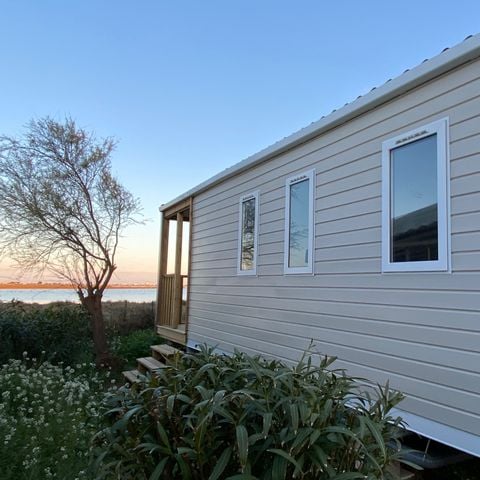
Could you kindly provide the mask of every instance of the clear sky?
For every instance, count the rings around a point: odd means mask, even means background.
[[[100,136],[114,136],[120,141],[114,157],[114,170],[126,187],[141,199],[146,217],[152,219],[146,226],[130,229],[122,244],[117,281],[154,280],[157,265],[158,231],[158,206],[220,171],[297,130],[391,78],[463,40],[465,36],[480,31],[480,1],[418,1],[225,0],[155,1],[91,0],[0,0],[0,133],[16,135],[30,119],[48,115],[61,119],[67,114]],[[5,268],[0,271],[0,281],[13,277]]]

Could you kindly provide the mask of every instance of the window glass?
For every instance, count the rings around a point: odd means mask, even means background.
[[[256,198],[254,197],[242,202],[242,216],[241,239],[240,270],[245,271],[254,269],[255,263],[255,209]]]
[[[309,180],[308,178],[290,186],[290,203],[289,226],[289,246],[288,267],[307,267],[309,254],[308,250],[309,244],[309,210],[310,206],[309,197]]]
[[[438,204],[437,181],[437,135],[435,134],[390,150],[391,198],[390,216],[391,228],[391,241],[390,262],[413,262],[438,260]]]

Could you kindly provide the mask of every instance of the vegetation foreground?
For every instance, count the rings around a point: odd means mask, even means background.
[[[0,368],[0,439],[0,466],[3,479],[76,479],[87,478],[110,479],[283,479],[287,478],[320,479],[390,478],[386,468],[397,455],[394,440],[400,420],[389,417],[389,410],[401,397],[384,389],[379,390],[379,399],[371,403],[353,396],[353,380],[339,371],[327,371],[332,359],[324,359],[316,368],[308,356],[292,369],[280,363],[238,353],[231,357],[216,355],[205,347],[200,353],[177,358],[161,371],[158,378],[151,378],[144,384],[118,389],[86,364],[65,368],[25,357],[21,360],[11,360]]]
[[[113,322],[111,348],[118,361],[118,371],[97,370],[93,364],[93,349],[84,311],[78,306],[61,304],[38,308],[12,303],[0,307],[0,477],[4,480],[81,479],[130,480],[145,479],[240,480],[320,479],[393,478],[387,467],[398,455],[396,439],[401,420],[390,415],[391,408],[400,401],[401,395],[379,387],[372,399],[357,390],[358,382],[332,366],[333,359],[307,355],[293,368],[277,361],[237,352],[232,356],[217,355],[204,346],[198,353],[176,357],[154,378],[146,378],[138,386],[117,388],[120,370],[145,353],[155,338],[152,329],[131,331],[126,323]]]
[[[353,379],[338,370],[330,370],[333,359],[323,358],[315,367],[312,357],[307,355],[292,368],[279,361],[249,356],[239,351],[232,356],[216,355],[205,346],[199,353],[178,357],[160,371],[158,377],[149,379],[146,385],[120,389],[107,395],[103,404],[108,410],[106,416],[109,425],[96,435],[97,477],[108,479],[187,479],[276,480],[296,478],[307,479],[359,479],[394,478],[387,468],[399,455],[395,440],[401,420],[390,416],[389,411],[403,397],[386,389],[377,389],[376,400],[370,401],[367,395],[359,396]]]

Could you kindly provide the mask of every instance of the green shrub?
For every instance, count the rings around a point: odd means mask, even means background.
[[[387,388],[377,388],[377,400],[370,400],[368,395],[360,396],[356,388],[357,382],[340,370],[327,370],[334,359],[323,358],[316,367],[309,353],[293,368],[279,361],[250,356],[237,352],[232,357],[216,355],[205,346],[201,352],[174,359],[144,386],[121,389],[105,398],[107,426],[96,435],[96,464],[98,479],[186,479],[277,480],[297,478],[306,479],[378,479],[389,478],[387,467],[397,455],[396,437],[401,420],[390,416],[390,409],[403,398]]]
[[[51,304],[45,307],[36,307],[14,302],[0,305],[0,365],[11,359],[22,359],[23,352],[27,351],[31,357],[38,358],[42,356],[57,363],[61,362],[70,365],[86,360],[91,361],[92,349],[91,336],[87,314],[80,305],[64,303]]]
[[[104,391],[104,380],[95,372],[93,366],[79,365],[83,373],[71,367],[62,368],[46,362],[41,363],[26,358],[22,360],[11,360],[0,368],[0,477],[4,480],[39,480],[55,478],[63,480],[89,478],[87,470],[90,459],[91,439],[94,432],[98,428],[99,412],[98,407],[100,398]]]
[[[129,365],[135,365],[138,357],[149,356],[150,347],[159,341],[159,338],[152,327],[148,329],[139,330],[123,336],[115,336],[111,343],[112,353],[126,364]]]

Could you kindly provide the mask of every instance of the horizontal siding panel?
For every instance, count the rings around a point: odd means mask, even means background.
[[[480,353],[480,333],[469,330],[462,331],[451,328],[443,328],[433,321],[430,325],[419,325],[407,318],[400,322],[393,322],[388,320],[364,318],[331,314],[316,314],[261,308],[254,306],[245,307],[236,305],[214,304],[198,301],[196,306],[191,310],[194,315],[196,311],[204,312],[197,315],[207,318],[211,318],[228,323],[234,319],[234,323],[242,324],[249,322],[265,329],[282,329],[286,331],[292,329],[292,334],[315,338],[307,333],[307,328],[316,327],[321,330],[328,330],[340,332],[349,332],[374,336],[381,341],[382,337],[392,338],[403,341],[410,341],[416,343],[424,343],[449,348],[455,348]],[[321,338],[321,332],[316,337]]]
[[[319,210],[324,210],[330,208],[337,208],[338,206],[345,205],[365,200],[367,198],[377,197],[381,195],[381,184],[380,179],[378,179],[372,183],[365,185],[357,185],[349,191],[344,191],[328,197],[324,197],[316,200],[316,205]]]
[[[324,248],[342,246],[346,246],[364,243],[376,242],[381,239],[381,227],[373,227],[357,229],[352,231],[334,232],[327,235],[323,230],[323,228],[316,228],[316,235],[315,244],[316,248]]]
[[[402,356],[384,355],[379,360],[379,355],[370,349],[360,350],[355,339],[359,334],[346,331],[341,332],[309,325],[302,325],[245,317],[241,317],[225,314],[220,315],[196,309],[192,312],[192,317],[197,319],[198,323],[213,329],[221,329],[224,325],[228,326],[228,331],[246,337],[254,336],[265,341],[269,339],[274,343],[284,344],[286,338],[288,346],[295,346],[298,340],[300,346],[304,345],[305,337],[329,346],[330,352],[333,348],[343,360],[353,362],[372,367],[381,364],[383,369],[402,375],[409,373],[415,378],[422,380],[463,390],[468,393],[480,393],[480,372],[471,372],[463,370],[446,369],[430,362],[420,364],[407,357]],[[381,339],[376,338],[380,341],[384,339],[389,342],[388,336]],[[351,345],[356,345],[353,351]],[[445,376],[440,375],[445,371]],[[480,355],[476,354],[480,361]],[[365,337],[364,333],[361,337]]]
[[[381,210],[381,196],[374,196],[373,198],[369,198],[359,201],[327,208],[317,208],[317,221],[321,222],[333,220],[341,218],[347,218],[356,215],[379,211]],[[320,206],[322,205],[321,200],[316,203]]]
[[[371,274],[347,275],[339,274],[326,276],[320,275],[316,276],[308,275],[282,275],[278,277],[265,279],[259,276],[249,278],[249,285],[268,287],[293,287],[335,288],[340,289],[347,288],[383,290],[422,290],[438,292],[449,291],[461,291],[480,292],[480,273],[476,272],[445,273],[427,272],[420,274],[413,272],[403,272],[401,273]],[[223,278],[219,279],[222,285],[235,287],[244,285],[245,277],[234,276],[230,278]],[[216,285],[210,280],[199,280],[198,285]]]
[[[464,195],[473,192],[479,191],[480,187],[480,172],[470,173],[471,174],[460,177],[451,180],[451,191],[453,195]],[[479,138],[479,146],[480,144],[480,136]]]
[[[238,221],[230,221],[220,225],[213,228],[205,228],[200,231],[195,230],[195,236],[196,240],[201,240],[201,239],[233,232],[238,233]]]
[[[450,144],[450,158],[453,160],[467,156],[472,154],[478,152],[478,148],[479,136],[478,135],[466,138]]]
[[[376,212],[374,213],[367,213],[360,216],[353,217],[325,222],[318,229],[320,234],[330,234],[342,232],[347,232],[360,229],[371,228],[376,228],[381,226],[381,212]],[[316,220],[321,214],[321,212],[316,212]]]
[[[360,304],[364,303],[388,306],[394,305],[401,306],[412,306],[424,308],[442,308],[462,310],[468,310],[480,312],[480,296],[476,292],[450,291],[441,292],[421,290],[392,290],[383,289],[380,296],[377,290],[372,289],[336,288],[317,288],[313,286],[296,288],[288,287],[270,287],[256,286],[230,287],[226,286],[220,289],[216,288],[202,287],[202,294],[219,294],[223,296],[228,296],[233,303],[236,297],[251,298],[277,298],[283,301],[294,300],[323,301],[343,303],[347,302]]]
[[[476,153],[451,162],[451,178],[460,177],[460,176],[469,175],[473,172],[477,172],[480,168],[480,154]],[[480,123],[480,118],[478,120]]]
[[[452,216],[451,223],[452,229],[452,233],[459,233],[477,231],[480,229],[480,211],[476,211],[471,213],[459,214]],[[480,203],[477,207],[480,208]]]
[[[282,228],[276,231],[265,232],[259,231],[259,244],[260,248],[271,243],[283,242],[284,240],[284,229]]]
[[[279,253],[266,253],[262,251],[259,256],[258,263],[259,266],[268,265],[278,265],[283,267],[284,261],[284,256],[283,251]]]
[[[452,253],[452,270],[457,271],[480,271],[480,252],[461,252],[457,253]]]
[[[220,251],[237,251],[237,243],[231,242],[220,242],[220,243],[212,241],[212,242],[203,244],[205,245],[198,246],[194,243],[192,246],[192,256],[200,255],[204,253],[208,253]]]
[[[203,262],[223,261],[228,261],[230,262],[233,258],[233,263],[235,263],[237,259],[237,250],[229,249],[227,250],[217,251],[202,253],[198,253],[193,257],[191,261],[192,265],[192,268],[197,268],[196,265]]]
[[[476,212],[479,210],[480,202],[480,184],[477,189],[471,193],[459,196],[452,196],[451,200],[451,204],[452,224],[454,220],[454,215],[462,214],[463,215],[470,212]]]
[[[480,103],[477,98],[475,101],[474,107],[477,109],[475,113],[471,117],[453,124],[450,129],[450,139],[451,143],[455,143],[459,140],[478,135],[480,134],[480,129],[479,125],[480,115],[479,116],[480,108]]]
[[[357,174],[354,174],[349,177],[321,186],[317,188],[317,199],[320,199],[348,191],[363,185],[368,185],[378,181],[381,177],[381,169],[380,166]]]
[[[219,245],[224,244],[227,246],[231,247],[231,242],[237,241],[238,233],[235,229],[223,234],[216,234],[212,230],[212,235],[208,236],[204,236],[203,238],[198,238],[195,232],[193,232],[194,238],[194,246],[201,246],[208,245],[212,243],[215,243]]]
[[[322,248],[320,247],[316,249],[315,257],[318,262],[337,260],[343,261],[346,260],[353,260],[359,258],[380,258],[381,252],[381,245],[379,241],[374,243],[360,244],[349,246],[340,246],[333,248]]]
[[[293,316],[297,312],[312,314],[319,314],[345,316],[356,318],[365,318],[402,323],[414,321],[419,325],[438,326],[479,331],[478,324],[478,312],[436,308],[432,309],[422,309],[417,307],[390,305],[386,309],[384,305],[374,304],[340,303],[305,300],[294,300],[279,298],[263,298],[260,302],[255,299],[250,299],[243,297],[227,298],[222,295],[213,295],[191,291],[192,301],[202,302],[202,304],[209,303],[213,305],[234,305],[241,308],[254,306],[258,308],[269,309],[276,311],[286,311]]]
[[[452,251],[456,253],[459,252],[480,251],[480,231],[476,231],[472,233],[469,233],[452,235]]]
[[[283,239],[279,242],[271,243],[259,245],[259,255],[274,254],[276,254],[281,253],[283,256],[284,248],[284,243]]]

